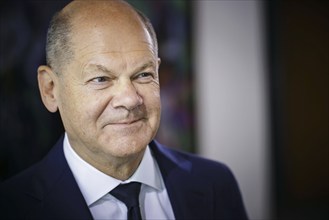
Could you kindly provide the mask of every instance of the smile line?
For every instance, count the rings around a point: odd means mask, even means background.
[[[105,126],[110,125],[115,125],[113,126],[117,125],[119,126],[122,125],[130,125],[140,121],[144,119],[139,119],[135,120],[126,122],[115,122],[106,124]]]

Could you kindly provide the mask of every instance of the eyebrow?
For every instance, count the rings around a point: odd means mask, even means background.
[[[135,73],[138,72],[139,72],[150,67],[155,67],[155,63],[153,61],[149,61],[147,62],[141,66],[136,68],[134,71]]]
[[[108,74],[112,74],[113,72],[105,67],[104,65],[96,64],[88,64],[86,68],[85,67],[84,72],[90,70],[88,69],[100,71]]]
[[[88,69],[92,68],[94,70],[100,71],[104,73],[109,74],[109,75],[114,74],[114,71],[112,71],[103,65],[99,64],[89,64],[84,70],[84,71],[88,71]],[[150,67],[155,67],[155,63],[153,61],[149,61],[140,66],[135,68],[133,71],[134,73],[139,72]]]

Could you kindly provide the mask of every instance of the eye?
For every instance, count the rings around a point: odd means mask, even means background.
[[[136,76],[136,78],[137,80],[148,81],[152,79],[153,79],[154,74],[150,72],[143,72],[139,74]]]
[[[90,80],[90,82],[97,83],[103,83],[109,81],[109,78],[104,76],[100,76],[102,77],[96,77]]]
[[[140,73],[138,76],[138,78],[142,78],[146,77],[151,76],[151,74],[146,72],[142,72],[144,73]]]
[[[112,81],[113,81],[110,77],[106,76],[99,76],[92,78],[85,83],[90,86],[90,87],[98,90],[107,88],[108,87],[112,85]]]

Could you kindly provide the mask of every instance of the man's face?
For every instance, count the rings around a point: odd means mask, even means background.
[[[135,24],[119,26],[102,22],[96,24],[89,22],[74,29],[73,45],[74,51],[74,58],[58,78],[57,95],[59,99],[58,107],[71,144],[77,152],[88,160],[97,160],[104,162],[112,157],[126,157],[142,152],[155,135],[159,126],[160,114],[160,94],[158,70],[159,60],[153,50],[153,46],[150,36],[144,28],[138,28]]]

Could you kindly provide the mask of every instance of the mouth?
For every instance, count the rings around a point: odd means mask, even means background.
[[[144,121],[146,119],[142,118],[137,119],[124,121],[112,122],[105,124],[104,128],[105,127],[107,126],[122,127],[127,127],[131,126],[136,125],[139,123]]]
[[[135,120],[127,121],[117,122],[111,123],[109,124],[116,125],[130,125],[138,122],[142,120],[143,119],[137,119]]]

